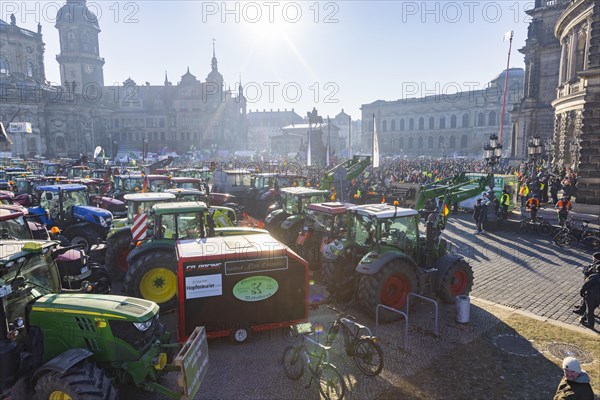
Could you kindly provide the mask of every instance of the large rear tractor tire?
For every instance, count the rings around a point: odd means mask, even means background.
[[[124,233],[108,239],[106,245],[106,249],[105,264],[111,277],[115,281],[123,281],[128,270],[127,257],[130,251],[129,247],[131,243],[132,238],[130,233]]]
[[[344,302],[351,300],[354,293],[356,279],[347,279],[352,277],[346,275],[349,274],[355,274],[354,269],[349,269],[344,267],[344,259],[334,262],[328,261],[323,263],[322,272],[321,272],[324,284],[327,289],[332,295],[336,296],[337,300]]]
[[[411,266],[397,262],[392,262],[383,266],[376,274],[370,275],[365,275],[360,278],[358,289],[359,302],[374,318],[376,314],[376,308],[379,303],[389,307],[400,310],[406,305],[408,298],[409,292],[418,292],[418,287],[417,278],[414,270]],[[401,318],[400,314],[381,308],[379,312],[379,320],[382,322],[391,322]]]
[[[124,286],[127,294],[136,297],[156,302],[160,306],[161,312],[171,310],[175,308],[177,300],[178,283],[177,274],[177,262],[174,253],[162,249],[140,256],[134,260],[127,273]]]
[[[94,363],[89,360],[85,360],[72,367],[63,374],[52,371],[45,374],[36,382],[34,400],[43,400],[68,399],[75,400],[116,400],[119,398],[117,389],[111,380],[102,369],[98,368]]]
[[[459,260],[454,262],[446,272],[442,279],[438,293],[438,297],[444,302],[448,304],[454,304],[456,301],[456,296],[467,295],[470,293],[473,283],[473,272],[471,267],[465,260]]]
[[[70,243],[70,245],[81,245],[86,254],[89,254],[91,246],[101,242],[100,236],[92,229],[86,231],[79,229],[67,232],[64,234]]]

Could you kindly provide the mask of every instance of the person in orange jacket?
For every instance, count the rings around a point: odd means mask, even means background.
[[[537,196],[538,195],[532,195],[534,196],[527,200],[526,206],[530,211],[531,217],[531,221],[535,223],[537,215],[538,210],[540,206],[540,202]]]
[[[556,203],[555,207],[557,210],[558,215],[559,225],[564,226],[565,223],[568,217],[569,211],[571,211],[572,207],[571,201],[570,200],[567,196],[563,196],[561,200],[560,200]]]

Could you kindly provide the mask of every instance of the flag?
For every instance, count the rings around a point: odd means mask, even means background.
[[[376,129],[376,123],[375,116],[373,113],[373,146],[372,163],[372,167],[375,168],[379,168],[380,163],[379,162],[379,152],[378,139]]]
[[[445,205],[444,203],[443,208],[443,216],[446,217],[449,213],[449,209],[446,203]]]
[[[149,191],[149,179],[147,175],[145,175],[144,178],[142,188],[142,193],[145,193]]]
[[[328,142],[326,152],[326,158],[325,162],[326,166],[329,166],[330,162],[330,147]]]
[[[503,37],[503,41],[507,41],[512,40],[514,31],[513,33],[512,29],[511,31],[506,32]]]

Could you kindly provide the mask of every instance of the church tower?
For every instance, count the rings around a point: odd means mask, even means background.
[[[61,84],[71,91],[81,93],[96,89],[100,90],[104,86],[103,71],[104,59],[99,56],[99,42],[98,37],[100,30],[97,17],[86,5],[86,0],[67,0],[66,4],[58,11],[55,26],[58,29],[61,53],[56,57],[60,67]]]

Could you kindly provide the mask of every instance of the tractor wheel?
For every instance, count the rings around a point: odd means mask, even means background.
[[[350,276],[346,275],[355,273],[352,269],[348,271],[344,266],[344,262],[348,260],[342,260],[335,262],[326,262],[323,264],[322,271],[323,282],[329,292],[333,295],[335,295],[337,300],[341,302],[346,302],[351,300],[354,293],[355,285],[355,280]]]
[[[453,263],[447,271],[442,279],[438,293],[438,297],[444,302],[448,304],[454,304],[456,301],[456,296],[469,294],[473,284],[473,272],[471,267],[465,260],[460,260]]]
[[[99,266],[95,265],[90,267],[92,272],[89,281],[93,284],[94,288],[94,293],[103,294],[109,294],[111,289],[111,281],[110,276],[105,266]]]
[[[376,316],[376,308],[379,303],[389,307],[400,310],[405,306],[410,292],[418,292],[418,286],[416,274],[411,266],[397,262],[393,262],[383,266],[376,274],[362,276],[359,282],[358,292],[359,300],[363,306],[372,316]],[[382,308],[379,313],[379,319],[383,322],[390,322],[400,319],[401,315],[391,311]]]
[[[112,279],[116,281],[122,281],[124,278],[128,269],[127,258],[130,251],[129,247],[132,239],[130,233],[118,235],[116,238],[108,238],[106,245],[106,251],[105,264]]]
[[[177,274],[177,263],[174,252],[163,251],[154,251],[141,256],[135,260],[128,270],[125,280],[125,286],[127,294],[137,297],[156,302],[160,307],[162,312],[175,308],[177,300],[178,281]]]
[[[336,287],[337,279],[336,279],[339,274],[337,270],[338,270],[338,266],[336,262],[326,261],[322,265],[321,272],[324,286],[331,292],[333,293]]]
[[[119,398],[117,389],[111,380],[102,369],[98,368],[94,363],[89,360],[85,360],[72,367],[63,374],[52,371],[48,372],[38,379],[35,385],[35,393],[34,398],[37,400],[64,400],[68,399],[77,400],[115,400]]]
[[[71,245],[81,245],[86,254],[88,254],[92,245],[101,242],[100,236],[93,230],[91,230],[88,232],[81,230],[77,229],[73,231],[65,233],[65,235],[69,241]]]
[[[247,326],[241,326],[236,328],[235,328],[231,331],[230,336],[232,343],[236,344],[240,344],[247,343],[250,339],[251,338],[253,333],[251,329]]]

